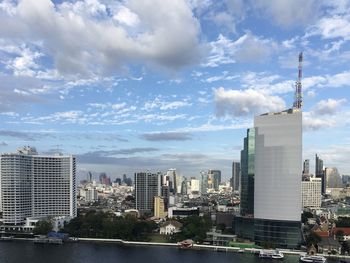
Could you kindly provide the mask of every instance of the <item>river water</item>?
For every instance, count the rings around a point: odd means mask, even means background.
[[[137,263],[141,262],[146,263],[207,263],[211,262],[216,263],[259,263],[263,262],[267,263],[276,261],[265,259],[259,259],[258,256],[250,254],[241,254],[230,252],[218,252],[202,250],[180,250],[176,248],[166,247],[125,246],[121,246],[116,244],[76,243],[70,243],[62,245],[42,244],[34,244],[30,242],[0,242],[0,262],[5,263],[96,263]],[[286,256],[283,261],[285,263],[294,263],[298,262],[298,257],[294,256]]]

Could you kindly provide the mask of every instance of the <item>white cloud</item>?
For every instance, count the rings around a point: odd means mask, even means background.
[[[124,108],[126,105],[126,103],[116,103],[118,104],[113,104],[112,107],[112,109],[116,110],[120,110]]]
[[[238,62],[249,63],[257,63],[266,62],[266,61],[274,51],[278,48],[278,44],[273,40],[260,37],[254,35],[248,32],[242,36],[235,41],[231,40],[224,36],[220,34],[217,39],[217,40],[209,43],[210,49],[210,53],[206,60],[203,64],[203,66],[216,67],[222,64],[230,64]]]
[[[315,131],[317,130],[331,128],[337,126],[337,121],[334,119],[327,118],[315,116],[313,112],[304,112],[303,115],[303,127],[307,132],[308,130]]]
[[[276,0],[254,0],[251,5],[254,9],[259,11],[265,16],[277,23],[277,25],[284,27],[293,27],[302,25],[306,25],[311,22],[315,20],[319,14],[320,2],[322,1],[314,0],[310,0],[306,1],[302,0],[284,1]]]
[[[346,110],[347,111],[340,111],[340,108],[346,103],[346,99],[340,99],[338,100],[329,98],[329,99],[320,101],[308,112],[303,112],[303,126],[305,130],[317,130],[329,128],[333,128],[339,126],[347,125],[349,122],[350,112]]]
[[[321,115],[332,115],[336,113],[340,108],[342,106],[347,102],[347,100],[343,98],[338,100],[329,98],[330,99],[324,100],[322,100],[317,103],[313,110],[316,114]]]
[[[162,96],[159,96],[154,99],[154,100],[145,102],[144,108],[146,111],[150,111],[156,109],[158,109],[164,111],[168,110],[172,110],[184,107],[191,106],[192,104],[188,102],[188,99],[184,99],[180,101],[167,101],[162,98]]]
[[[122,7],[118,12],[117,14],[112,17],[119,22],[124,24],[128,26],[134,27],[137,26],[140,22],[138,15],[130,11],[131,10],[125,7]]]
[[[144,1],[130,0],[121,5],[120,11],[125,13],[122,17],[120,13],[111,14],[107,11],[109,7],[96,1],[87,0],[73,3],[65,2],[61,4],[54,4],[48,0],[40,0],[36,1],[22,0],[16,5],[13,15],[7,11],[0,12],[0,33],[4,39],[9,38],[16,38],[22,41],[30,43],[38,48],[53,60],[54,66],[62,75],[73,75],[78,74],[82,76],[98,74],[110,75],[117,71],[121,72],[125,66],[135,63],[139,63],[161,67],[173,70],[197,62],[201,54],[201,47],[199,41],[199,24],[187,3],[183,0],[178,1],[150,0]],[[113,18],[114,14],[125,24],[133,25],[138,29],[130,31],[121,24],[117,24]],[[136,15],[140,19],[139,27],[135,21]],[[125,9],[129,11],[128,21]],[[130,18],[134,14],[134,21]],[[19,65],[23,62],[19,61]]]
[[[346,40],[350,40],[350,16],[342,16],[334,15],[336,16],[329,17],[325,17],[321,19],[314,25],[309,28],[307,33],[306,36],[320,35],[321,37],[325,39],[342,38]]]
[[[222,87],[214,90],[216,110],[216,115],[219,117],[223,117],[227,115],[236,117],[251,114],[256,114],[268,112],[274,112],[284,110],[286,106],[284,100],[277,96],[272,96],[260,91],[251,89],[243,90],[226,90]]]

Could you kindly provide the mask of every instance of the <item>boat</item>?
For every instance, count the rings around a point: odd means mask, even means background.
[[[12,241],[14,238],[14,236],[1,236],[0,239],[2,241]]]
[[[244,253],[245,249],[242,248],[238,250],[238,253]]]
[[[189,249],[193,247],[193,241],[189,239],[188,239],[186,240],[185,240],[181,242],[179,242],[177,243],[179,248],[184,249]]]
[[[261,250],[259,254],[260,259],[261,258],[278,259],[282,259],[284,258],[284,254],[281,252],[277,250]]]
[[[309,255],[304,255],[306,256],[301,256],[300,258],[300,262],[309,263],[322,263],[326,262],[327,259],[323,256]]]

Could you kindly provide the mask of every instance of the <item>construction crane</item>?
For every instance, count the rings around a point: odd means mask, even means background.
[[[302,105],[303,105],[302,96],[302,85],[301,81],[302,77],[302,68],[303,54],[301,51],[299,54],[298,77],[298,78],[296,82],[295,83],[295,96],[293,106],[294,109],[301,109]]]

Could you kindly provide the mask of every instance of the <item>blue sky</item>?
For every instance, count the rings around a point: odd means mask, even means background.
[[[298,53],[304,51],[303,76],[304,121],[303,156],[311,159],[312,168],[315,153],[319,154],[327,167],[338,167],[341,174],[350,174],[349,95],[350,71],[349,67],[350,49],[350,2],[345,0],[327,1],[232,0],[220,1],[179,0],[107,1],[89,0],[76,2],[40,0],[0,1],[0,152],[11,152],[24,145],[33,145],[43,154],[57,151],[77,155],[79,175],[83,175],[88,171],[108,173],[112,178],[146,169],[154,171],[176,168],[186,177],[197,176],[202,169],[221,169],[226,180],[231,174],[231,162],[238,159],[246,129],[253,126],[253,116],[268,111],[278,111],[291,107],[294,95],[294,83],[297,77]]]

